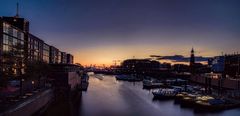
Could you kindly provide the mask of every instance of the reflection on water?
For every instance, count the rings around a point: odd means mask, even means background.
[[[89,80],[90,82],[89,87],[87,92],[83,92],[82,96],[81,105],[79,109],[81,116],[175,116],[191,116],[195,115],[200,116],[232,116],[240,114],[240,109],[228,110],[228,111],[208,114],[204,113],[198,114],[194,113],[192,109],[185,109],[180,107],[179,105],[175,104],[173,100],[160,101],[158,100],[153,100],[153,96],[150,90],[146,90],[142,89],[142,82],[130,82],[116,81],[115,77],[110,75],[92,75]]]

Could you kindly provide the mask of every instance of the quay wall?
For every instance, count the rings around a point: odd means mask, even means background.
[[[217,86],[215,87],[221,86],[223,88],[236,90],[240,90],[240,80],[235,80],[226,78],[224,79],[219,79],[211,78],[211,86]],[[196,82],[202,84],[206,84],[206,77],[198,75],[194,75],[196,76],[191,76],[190,80],[194,82]],[[210,79],[209,77],[208,79]]]
[[[71,89],[72,90],[74,90],[79,84],[80,86],[81,80],[81,78],[77,72],[68,72],[68,84],[70,85]]]
[[[30,98],[24,102],[21,103],[6,111],[1,114],[0,115],[1,116],[30,116],[37,112],[42,108],[44,107],[49,103],[50,103],[54,96],[53,91],[52,89],[47,89],[49,90],[46,90],[40,93],[36,93],[38,94],[31,97],[33,98]]]

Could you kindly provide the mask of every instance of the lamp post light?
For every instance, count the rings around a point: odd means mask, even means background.
[[[30,83],[32,84],[32,88],[35,89],[35,82],[33,81]]]

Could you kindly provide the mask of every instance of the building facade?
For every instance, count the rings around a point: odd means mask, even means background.
[[[48,44],[44,43],[43,46],[43,61],[47,63],[51,62],[50,61],[50,46]]]
[[[61,52],[61,64],[67,64],[67,56],[66,52]]]
[[[225,69],[224,72],[226,75],[227,76],[231,77],[232,78],[240,78],[240,54],[233,54],[231,55],[226,55],[225,58],[225,67],[224,65]]]
[[[124,60],[121,64],[122,71],[125,73],[136,74],[140,74],[144,75],[147,74],[151,74],[160,70],[161,64],[157,61],[155,61],[147,59],[126,59],[128,60]]]
[[[24,73],[24,65],[29,61],[43,61],[47,63],[54,64],[58,64],[60,63],[65,64],[70,63],[68,64],[73,64],[73,56],[64,52],[59,51],[59,49],[53,46],[51,46],[47,44],[41,39],[34,35],[29,32],[29,21],[28,21],[23,18],[19,18],[18,16],[13,16],[15,17],[0,17],[0,70],[1,72],[5,72],[14,73],[16,76],[21,74]]]
[[[219,73],[220,73],[224,72],[225,58],[224,56],[217,56],[212,59],[211,68],[212,72]]]
[[[29,33],[28,38],[26,41],[28,48],[25,50],[28,51],[26,55],[26,56],[29,62],[30,61],[43,61],[43,51],[44,41],[35,36],[31,34],[30,35]]]
[[[1,65],[0,63],[1,71],[12,73],[16,75],[18,75],[21,70],[22,72],[22,68],[24,64],[23,62],[24,58],[24,42],[25,34],[23,30],[17,27],[12,25],[10,19],[6,20],[6,17],[0,17],[0,57]],[[13,24],[17,23],[18,22],[16,19],[16,22]]]
[[[74,61],[73,56],[74,55],[68,54],[67,54],[67,64],[73,64],[73,59]]]
[[[58,56],[59,51],[56,47],[52,46],[50,46],[50,64],[55,64],[59,63],[58,60],[59,54]]]

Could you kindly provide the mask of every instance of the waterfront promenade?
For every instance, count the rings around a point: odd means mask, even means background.
[[[195,116],[193,115],[200,116],[230,116],[228,115],[234,116],[238,116],[240,113],[240,109],[235,109],[212,113],[196,113],[193,109],[189,108],[181,108],[179,104],[174,104],[174,100],[153,100],[152,90],[147,90],[143,89],[142,82],[136,82],[116,81],[115,76],[109,75],[104,75],[98,74],[100,75],[94,75],[90,76],[90,82],[89,87],[87,92],[83,92],[79,110],[81,116],[107,116],[111,115],[118,116],[146,116],[155,116],[159,115],[164,116]]]
[[[42,110],[47,107],[47,106],[52,100],[54,95],[53,94],[53,90],[51,89],[46,89],[44,90],[34,94],[31,94],[31,96],[26,96],[25,100],[22,100],[17,103],[16,103],[13,105],[9,106],[7,110],[3,112],[0,113],[0,116],[30,116],[36,114],[40,114],[42,108]]]

